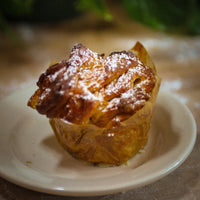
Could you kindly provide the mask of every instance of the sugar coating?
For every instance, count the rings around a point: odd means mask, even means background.
[[[132,52],[128,51],[114,52],[104,59],[103,56],[91,51],[86,47],[80,44],[76,44],[72,50],[69,59],[57,64],[59,66],[50,67],[47,72],[44,73],[38,85],[49,84],[46,88],[41,89],[41,94],[39,98],[41,109],[44,101],[46,106],[49,102],[57,101],[54,105],[46,109],[50,116],[60,117],[75,123],[82,123],[89,122],[101,126],[106,125],[111,120],[119,120],[118,115],[121,114],[126,114],[131,115],[139,109],[143,107],[150,97],[153,88],[155,84],[155,77],[153,71],[142,63]],[[80,115],[78,117],[74,115]]]

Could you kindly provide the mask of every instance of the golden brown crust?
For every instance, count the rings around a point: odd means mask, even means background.
[[[150,125],[151,118],[152,114],[152,104],[148,105],[147,104],[148,110],[151,106],[151,110],[146,111],[141,113],[141,115],[138,113],[131,121],[131,123],[128,122],[121,126],[109,128],[101,128],[96,126],[92,124],[80,125],[72,124],[66,121],[55,118],[54,119],[50,119],[50,123],[59,142],[68,152],[76,158],[89,162],[98,164],[101,163],[112,165],[120,165],[124,163],[136,154],[146,144],[148,137],[148,132]]]
[[[121,122],[128,118],[144,106],[150,97],[156,81],[154,71],[149,67],[143,64],[132,51],[128,51],[114,52],[104,59],[103,56],[93,52],[81,44],[76,44],[72,50],[69,59],[51,66],[41,75],[37,84],[39,88],[33,96],[29,99],[28,105],[37,109],[39,113],[44,114],[50,118],[61,118],[76,124],[92,123],[100,127],[106,127],[119,126]]]
[[[37,84],[39,88],[29,100],[28,105],[36,109],[42,114],[46,114],[50,119],[51,126],[59,142],[70,154],[79,159],[94,163],[102,163],[114,165],[119,165],[124,163],[136,154],[146,144],[152,116],[156,99],[160,84],[160,80],[157,75],[155,67],[144,47],[138,42],[130,51],[114,52],[104,59],[102,55],[96,54],[81,44],[75,45],[70,55],[69,60],[65,60],[49,67],[46,72],[41,75]]]

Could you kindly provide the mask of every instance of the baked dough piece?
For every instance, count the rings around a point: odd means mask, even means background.
[[[151,119],[156,98],[159,88],[160,80],[157,75],[155,67],[144,47],[138,41],[135,46],[129,51],[114,52],[104,59],[104,55],[100,55],[93,52],[81,44],[75,45],[72,50],[69,59],[53,65],[48,68],[40,77],[37,83],[39,88],[29,100],[28,105],[36,109],[39,113],[44,114],[50,119],[50,123],[59,142],[67,151],[75,157],[93,163],[102,163],[114,165],[119,165],[124,163],[136,154],[147,142]]]

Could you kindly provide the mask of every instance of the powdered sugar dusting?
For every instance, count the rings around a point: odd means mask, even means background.
[[[53,74],[50,76],[49,75],[49,80],[50,82],[54,82],[58,76],[60,74],[64,72],[65,70],[65,68],[61,68],[61,69],[57,71]]]
[[[153,71],[142,63],[133,53],[129,51],[115,52],[111,53],[104,61],[103,57],[80,44],[76,44],[73,49],[68,60],[63,61],[49,68],[47,73],[41,78],[41,85],[50,83],[50,86],[42,90],[40,98],[45,104],[43,110],[47,110],[51,117],[55,114],[63,117],[63,118],[72,122],[82,123],[90,119],[94,124],[98,125],[99,121],[103,126],[111,120],[119,120],[118,114],[122,113],[129,115],[133,114],[136,110],[141,108],[149,98],[154,85],[155,79]],[[52,104],[48,110],[45,106],[48,105],[48,101]],[[66,110],[66,114],[63,114],[63,109]],[[96,105],[100,105],[97,110]],[[55,108],[61,109],[59,110],[54,110]],[[57,106],[60,102],[61,106]],[[53,111],[51,113],[51,107]],[[104,118],[108,121],[103,120]]]
[[[40,97],[40,100],[44,100],[46,97],[47,96],[50,94],[51,90],[50,88],[45,88],[45,89],[42,93]]]
[[[129,65],[131,65],[133,61],[136,61],[136,57],[135,56],[133,57],[128,56],[126,53],[121,52],[119,53],[111,54],[111,56],[107,57],[107,58],[104,63],[105,65],[106,66],[107,66],[109,71],[111,72],[115,72],[117,70],[129,67]]]
[[[77,44],[73,49],[71,53],[71,55],[69,59],[69,63],[74,66],[79,67],[83,65],[84,65],[88,66],[92,64],[95,65],[94,62],[95,60],[96,62],[97,66],[99,62],[97,61],[101,61],[101,58],[97,53],[93,52],[89,49],[79,44]]]

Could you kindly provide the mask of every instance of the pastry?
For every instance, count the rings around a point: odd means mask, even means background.
[[[102,54],[97,54],[81,44],[76,44],[73,48],[68,59],[64,60],[49,67],[40,77],[37,83],[38,88],[28,102],[28,106],[32,107],[49,118],[50,124],[60,144],[74,157],[92,163],[102,163],[112,165],[120,165],[125,163],[142,149],[147,142],[150,125],[156,99],[159,90],[160,80],[158,76],[154,65],[145,49],[141,43],[137,42],[131,50],[127,51],[113,52],[106,57]]]

